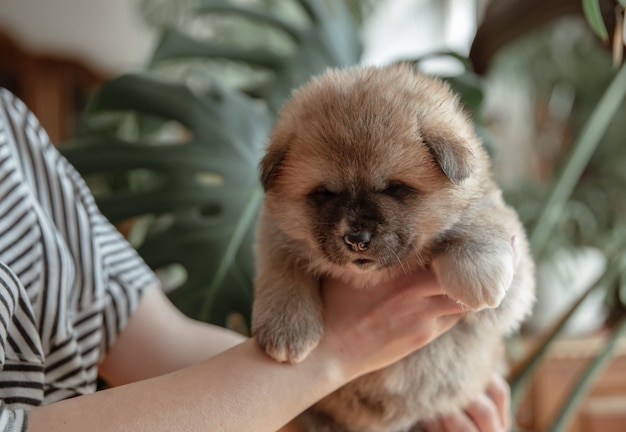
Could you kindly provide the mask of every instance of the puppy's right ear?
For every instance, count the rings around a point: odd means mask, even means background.
[[[273,185],[280,172],[280,167],[286,157],[288,148],[288,139],[281,142],[272,142],[267,151],[260,164],[261,176],[260,174],[261,183],[265,191],[269,190]]]
[[[473,170],[473,163],[474,157],[471,150],[461,138],[457,137],[452,137],[448,139],[443,135],[433,135],[424,137],[427,147],[445,175],[448,177],[451,182],[457,185],[470,176]]]

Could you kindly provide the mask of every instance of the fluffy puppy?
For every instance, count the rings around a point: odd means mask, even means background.
[[[264,350],[279,362],[300,362],[314,349],[323,332],[322,307],[318,281],[327,275],[367,288],[399,273],[430,265],[449,296],[473,310],[447,333],[400,362],[352,382],[312,407],[304,419],[311,431],[391,432],[409,430],[421,421],[463,406],[482,391],[500,359],[498,352],[503,336],[517,328],[531,308],[534,296],[533,266],[524,230],[514,211],[505,204],[491,175],[489,159],[468,118],[447,85],[437,79],[420,74],[407,63],[382,68],[368,67],[329,71],[297,89],[281,111],[260,168],[266,194],[257,232],[257,272],[251,329]],[[520,240],[515,261],[511,241],[514,235]]]

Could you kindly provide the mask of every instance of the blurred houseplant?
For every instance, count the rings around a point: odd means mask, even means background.
[[[515,404],[519,401],[533,372],[552,342],[562,331],[587,298],[598,291],[604,293],[611,319],[607,323],[607,336],[603,347],[580,377],[547,430],[560,431],[565,429],[572,414],[598,375],[608,363],[619,339],[626,333],[626,318],[623,305],[626,301],[626,264],[624,254],[626,228],[624,190],[626,182],[623,166],[626,155],[624,148],[624,125],[618,119],[625,115],[626,67],[621,64],[625,38],[623,23],[625,2],[609,0],[552,0],[543,2],[504,0],[492,3],[475,38],[471,56],[477,70],[487,71],[498,52],[508,50],[510,56],[515,52],[519,61],[513,61],[515,73],[534,81],[530,86],[537,100],[550,100],[554,93],[566,86],[572,94],[572,105],[564,120],[563,131],[574,138],[571,144],[562,134],[558,141],[549,143],[556,148],[537,175],[539,181],[509,194],[529,228],[533,253],[540,264],[560,249],[587,246],[601,252],[606,261],[605,273],[581,295],[564,315],[548,330],[534,349],[523,359],[510,377]],[[546,29],[545,24],[557,17],[584,16],[596,35],[608,45],[606,50],[586,35],[576,38],[576,28],[571,22],[561,21],[557,25],[568,28],[569,32],[556,35],[555,27]],[[523,36],[527,40],[533,38],[533,53],[529,54],[527,45],[518,41]],[[546,154],[545,148],[535,147],[536,154]],[[610,52],[616,69],[611,70]],[[537,118],[529,118],[530,129]]]

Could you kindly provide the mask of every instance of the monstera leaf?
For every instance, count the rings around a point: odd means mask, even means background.
[[[239,93],[223,88],[211,94],[195,94],[182,85],[170,84],[139,76],[127,75],[106,83],[92,103],[92,112],[121,111],[133,110],[179,123],[187,129],[189,137],[182,141],[164,145],[142,140],[133,142],[100,134],[88,135],[66,143],[62,148],[65,155],[87,178],[96,173],[131,173],[138,170],[151,173],[153,180],[144,187],[129,188],[98,198],[98,204],[105,215],[115,224],[133,217],[152,215],[161,221],[147,236],[138,250],[150,266],[157,269],[179,263],[187,272],[187,280],[170,295],[187,314],[223,324],[228,312],[236,311],[247,314],[251,297],[251,280],[253,272],[252,252],[250,247],[254,220],[261,196],[257,178],[257,162],[272,122],[271,114]]]
[[[321,72],[331,66],[351,66],[359,61],[361,50],[358,31],[350,11],[343,1],[300,0],[292,2],[299,7],[304,23],[295,24],[269,12],[254,7],[236,6],[226,1],[200,0],[193,12],[199,16],[226,17],[238,17],[251,21],[267,32],[251,31],[247,39],[260,39],[253,42],[232,44],[224,43],[221,38],[201,39],[189,35],[181,28],[171,26],[165,29],[160,42],[153,55],[153,65],[175,60],[195,58],[219,60],[232,63],[242,63],[251,69],[266,72],[265,78],[259,82],[251,81],[242,89],[247,93],[268,103],[273,110],[277,109],[293,89],[307,80],[310,76]],[[276,49],[263,43],[271,33],[278,38],[282,38],[285,48]]]
[[[342,1],[297,0],[292,2],[306,19],[295,25],[265,9],[246,7],[225,2],[203,0],[192,12],[198,16],[210,15],[233,16],[259,24],[284,35],[292,45],[291,50],[276,50],[269,42],[267,48],[243,48],[223,37],[198,39],[173,26],[163,29],[161,42],[156,49],[149,70],[142,74],[121,76],[106,83],[92,99],[86,118],[87,131],[60,147],[67,158],[89,182],[102,212],[115,224],[132,221],[131,238],[148,265],[168,276],[177,268],[183,276],[168,293],[176,305],[190,317],[226,326],[233,313],[248,318],[252,299],[252,281],[254,273],[253,232],[262,192],[257,180],[259,159],[277,110],[293,88],[327,67],[355,64],[360,54],[357,30],[349,11]],[[214,66],[220,63],[234,63],[265,72],[263,81],[250,80],[242,85],[229,85],[224,70]],[[195,77],[163,77],[162,66],[172,61],[189,63]],[[164,142],[160,133],[172,126],[176,132]],[[189,84],[199,76],[205,81],[201,86]]]

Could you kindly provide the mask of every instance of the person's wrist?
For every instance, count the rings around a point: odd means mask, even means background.
[[[326,381],[330,386],[338,388],[344,385],[348,382],[357,377],[356,373],[348,362],[323,338],[320,343],[311,353],[307,359],[311,361],[317,369],[318,376]]]
[[[307,369],[316,377],[320,380],[324,381],[324,387],[337,389],[356,377],[340,358],[335,351],[327,346],[323,339],[318,346],[304,359],[300,365]],[[276,360],[270,357],[259,344],[255,337],[251,338],[256,350],[268,359],[275,362]],[[285,367],[289,367],[289,364],[284,364]]]

